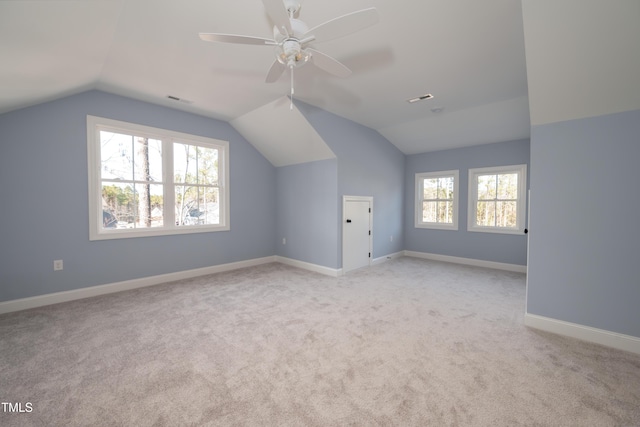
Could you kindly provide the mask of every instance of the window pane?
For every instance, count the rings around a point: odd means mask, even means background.
[[[481,226],[495,226],[495,217],[496,203],[492,201],[485,202],[481,201],[477,201],[476,221],[476,225]]]
[[[102,189],[102,212],[103,220],[102,229],[113,229],[118,227],[118,218],[119,206],[124,202],[126,203],[122,196],[123,188],[116,185],[107,185],[103,184]]]
[[[135,146],[135,163],[134,165],[135,179],[141,181],[145,181],[162,182],[162,152],[161,141],[143,137],[135,137],[134,148]]]
[[[437,202],[423,202],[422,219],[423,222],[437,222]]]
[[[184,222],[190,222],[191,220],[189,212],[194,206],[197,199],[197,187],[188,185],[177,185],[175,188],[175,197],[176,209],[175,213],[176,217],[176,225],[189,225]]]
[[[198,153],[198,182],[201,184],[218,185],[218,150],[216,149],[204,147],[197,147]]]
[[[173,143],[174,153],[174,181],[181,183],[191,183],[196,184],[198,179],[197,166],[197,153],[196,146],[178,143]]]
[[[451,224],[453,221],[453,203],[448,201],[444,202],[438,202],[438,223],[446,223]]]
[[[497,199],[517,199],[518,193],[518,173],[514,173],[510,174],[498,174],[498,192]]]
[[[200,205],[201,209],[204,213],[204,224],[220,224],[219,205],[219,188],[213,188],[209,187],[207,188],[203,188],[203,191],[201,191],[201,196]]]
[[[135,198],[137,209],[136,211],[135,228],[146,228],[163,226],[162,201],[162,196],[163,186],[155,184],[135,184]],[[156,204],[154,207],[154,200]]]
[[[120,228],[133,228],[133,224],[135,217],[135,200],[133,188],[131,184],[120,183],[110,184],[103,183],[102,190],[103,229]]]
[[[104,131],[100,131],[100,145],[101,177],[104,179],[112,179],[133,180],[133,155],[132,136]]]
[[[439,179],[436,178],[432,179],[424,179],[424,184],[423,199],[430,200],[437,199],[437,194],[438,180]]]
[[[219,189],[211,187],[185,186],[185,191],[183,192],[182,187],[176,189],[176,207],[177,221],[178,225],[191,226],[189,225],[220,224],[219,205]]]
[[[480,175],[477,179],[478,200],[491,200],[495,199],[496,195],[496,175]]]
[[[439,184],[438,199],[446,199],[453,200],[454,178],[452,177],[444,177],[439,179]]]
[[[496,226],[501,227],[508,227],[515,228],[517,224],[517,202],[513,201],[506,202],[502,202],[498,201],[496,205]]]
[[[156,185],[152,184],[150,189],[151,193],[151,213],[152,227],[161,227],[165,225],[164,220],[164,185]]]

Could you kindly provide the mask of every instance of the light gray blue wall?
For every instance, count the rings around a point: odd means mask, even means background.
[[[405,195],[406,203],[404,219],[404,238],[406,250],[520,265],[527,265],[527,241],[525,235],[518,235],[472,232],[467,232],[468,184],[468,169],[474,168],[525,164],[529,165],[530,150],[529,139],[505,142],[419,154],[407,156],[405,172]],[[414,214],[415,210],[415,173],[450,170],[459,169],[459,214],[457,231],[415,228]]]
[[[342,265],[342,196],[370,196],[374,197],[373,228],[373,251],[372,258],[379,258],[404,250],[402,221],[404,208],[404,167],[405,155],[378,132],[354,122],[309,105],[298,102],[299,109],[335,154],[337,158],[338,184],[338,199],[337,226],[339,242],[337,256]]]
[[[227,123],[203,117],[96,91],[91,91],[55,101],[0,115],[0,236],[0,301],[8,300],[167,273],[274,255],[276,215],[275,195],[276,171],[271,164]],[[226,232],[98,241],[89,242],[88,212],[86,114],[126,121],[229,141],[231,230]],[[64,271],[53,272],[54,259],[64,259]]]
[[[337,269],[341,264],[337,254],[339,244],[336,218],[338,206],[337,159],[331,159],[277,168],[276,174],[277,202],[276,255]],[[284,237],[287,244],[281,243]]]
[[[640,276],[638,268],[640,261],[640,229],[638,222],[640,207],[640,179],[638,173],[640,158],[640,111],[635,111],[536,126],[532,127],[531,152],[531,221],[527,308],[529,313],[633,336],[640,337]]]

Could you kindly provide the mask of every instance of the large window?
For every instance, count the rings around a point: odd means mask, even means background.
[[[228,142],[91,116],[87,116],[89,188],[90,240],[229,230],[228,154]]]
[[[473,169],[469,169],[469,201],[468,230],[473,231],[507,233],[523,233],[525,226],[526,192],[526,165]]]
[[[458,230],[458,182],[459,174],[458,170],[423,173],[416,174],[416,180],[415,184],[416,192],[416,202],[415,227],[422,228],[434,228],[454,230]]]

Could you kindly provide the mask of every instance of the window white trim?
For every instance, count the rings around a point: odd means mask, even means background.
[[[469,169],[468,174],[469,178],[468,197],[468,219],[467,230],[475,232],[483,232],[509,234],[522,234],[525,228],[526,214],[526,192],[527,164]],[[477,177],[481,175],[502,174],[507,173],[518,173],[518,185],[516,205],[516,227],[482,226],[476,225],[476,216],[478,196]]]
[[[230,230],[229,205],[230,196],[229,191],[229,143],[225,141],[163,129],[87,115],[88,196],[89,206],[89,240],[115,239],[224,231]],[[160,227],[127,229],[104,229],[103,225],[102,198],[100,135],[101,130],[113,131],[126,134],[134,134],[151,138],[162,141],[163,153],[163,173],[162,182],[164,186],[163,204],[164,208],[164,225]],[[218,149],[218,185],[220,206],[219,219],[219,224],[211,224],[180,226],[175,225],[174,203],[175,199],[173,177],[173,142],[196,145]]]
[[[458,230],[458,216],[459,194],[459,170],[450,170],[446,171],[442,171],[419,173],[415,173],[415,228],[423,228],[449,230]],[[423,222],[423,198],[424,192],[423,190],[424,180],[428,178],[454,178],[452,223]]]

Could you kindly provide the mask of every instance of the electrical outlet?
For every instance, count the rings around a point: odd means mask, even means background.
[[[285,245],[286,245],[286,238],[283,238],[282,240],[282,244]]]
[[[393,242],[393,235],[391,235],[390,238],[390,242]]]
[[[54,270],[54,271],[58,271],[63,270],[63,260],[54,260],[53,264]]]

